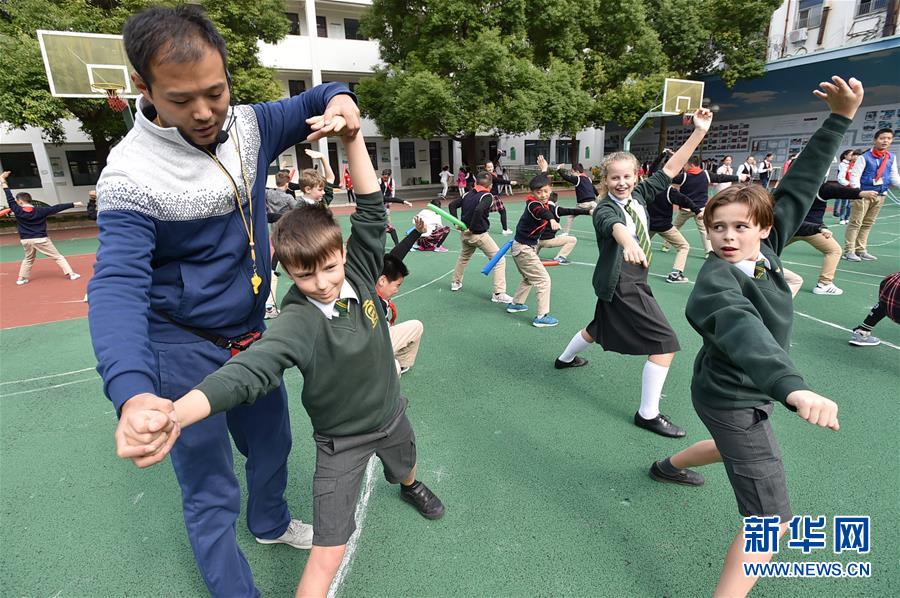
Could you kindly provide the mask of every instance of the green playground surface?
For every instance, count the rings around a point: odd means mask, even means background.
[[[490,280],[478,272],[487,259],[476,253],[460,292],[449,291],[449,279],[459,248],[458,234],[450,234],[447,253],[411,253],[406,260],[411,272],[397,298],[400,320],[420,319],[426,329],[416,366],[401,379],[418,439],[420,477],[445,501],[446,515],[436,523],[425,520],[399,499],[396,488],[385,483],[376,459],[358,513],[360,531],[335,593],[340,596],[710,596],[728,544],[741,525],[734,497],[721,464],[705,468],[706,486],[695,488],[657,484],[646,475],[651,462],[709,436],[690,405],[690,375],[700,340],[682,315],[691,286],[663,282],[675,254],[661,252],[655,237],[651,287],[682,342],[664,389],[662,411],[688,430],[687,439],[663,439],[630,423],[639,401],[642,358],[605,353],[596,345],[583,354],[591,364],[575,370],[554,370],[552,361],[593,314],[592,269],[597,253],[589,218],[577,218],[573,229],[579,240],[570,266],[552,267],[552,313],[561,320],[558,328],[532,328],[534,296],[530,297],[531,312],[511,315],[490,300]],[[86,318],[2,330],[3,366],[0,375],[0,502],[2,506],[0,586],[6,596],[206,596],[184,531],[178,487],[169,462],[142,471],[115,457],[113,435],[116,419],[96,373]],[[876,299],[880,279],[900,268],[900,206],[886,205],[871,235],[869,250],[881,259],[857,264],[841,261],[836,279],[843,296],[816,296],[810,292],[822,261],[819,253],[803,242],[788,247],[784,264],[806,279],[796,301],[792,356],[814,389],[839,402],[841,430],[835,433],[811,426],[780,406],[772,419],[782,450],[794,514],[828,517],[827,548],[806,554],[783,543],[775,562],[871,562],[871,577],[835,579],[760,579],[754,596],[891,596],[900,582],[900,493],[897,389],[900,360],[900,327],[885,318],[874,333],[892,345],[858,349],[847,344],[848,330],[862,320]],[[309,422],[299,402],[300,375],[286,373],[294,440],[286,495],[294,516],[311,521],[314,448]],[[305,550],[256,544],[241,515],[237,525],[239,541],[264,596],[291,596],[307,557]],[[870,554],[832,553],[832,519],[839,515],[871,515],[872,542]],[[95,252],[96,238],[56,242],[67,256]],[[0,262],[21,260],[20,246],[0,246]],[[693,280],[702,263],[701,252],[693,249],[685,274]],[[512,294],[520,279],[512,260],[506,260],[508,291]],[[412,212],[395,212],[394,221],[401,235]],[[683,230],[694,248],[700,242],[692,222]],[[519,218],[521,202],[508,203],[511,225]],[[3,309],[28,309],[8,294]],[[238,476],[243,479],[243,458],[235,451]],[[282,276],[279,295],[287,291],[287,279]],[[832,226],[840,241],[845,227]],[[495,221],[495,240],[504,242]]]

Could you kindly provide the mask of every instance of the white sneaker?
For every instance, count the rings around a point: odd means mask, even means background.
[[[16,285],[20,285],[19,286],[27,284],[29,281],[29,279],[21,278],[16,280]]]
[[[495,303],[499,303],[508,304],[513,302],[513,297],[512,297],[506,293],[494,293],[492,296],[491,301]]]
[[[78,279],[82,276],[79,274],[74,272],[68,275],[69,279],[73,281]]]
[[[452,291],[459,291],[462,287],[462,283],[460,282],[451,282],[450,289]]]
[[[839,295],[843,294],[843,290],[837,287],[832,283],[818,283],[812,290],[813,293],[819,295]]]
[[[501,231],[504,236],[508,236],[513,234],[513,231],[508,229],[505,229]]]
[[[284,533],[276,539],[268,539],[256,538],[256,541],[261,544],[286,544],[298,549],[309,549],[312,547],[313,531],[312,525],[305,524],[299,519],[292,519]]]

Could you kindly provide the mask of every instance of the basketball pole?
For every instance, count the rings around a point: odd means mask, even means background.
[[[130,131],[134,126],[134,119],[133,115],[131,111],[131,107],[130,100],[124,97],[126,104],[126,108],[122,112],[123,120],[125,124],[126,128],[126,132]]]
[[[633,136],[637,134],[648,118],[655,118],[667,116],[671,115],[667,113],[659,110],[662,108],[663,104],[659,104],[644,114],[624,138],[623,145],[623,149],[626,153],[630,151],[631,140]]]

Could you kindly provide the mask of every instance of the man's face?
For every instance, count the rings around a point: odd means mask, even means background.
[[[892,143],[893,139],[893,133],[886,132],[879,135],[875,140],[874,144],[874,148],[880,150],[878,151],[883,151],[888,149]]]
[[[297,286],[301,293],[307,297],[326,304],[338,299],[345,279],[345,271],[344,266],[346,259],[346,252],[342,249],[333,252],[313,270],[291,267],[286,268],[289,276]]]
[[[391,300],[393,297],[399,290],[404,281],[405,277],[401,276],[397,280],[389,281],[385,275],[381,275],[376,283],[376,289],[381,297],[387,300]]]
[[[760,252],[761,240],[769,236],[772,227],[762,228],[751,219],[749,207],[745,203],[734,202],[717,207],[712,217],[712,225],[707,228],[707,236],[711,243],[714,251],[719,257],[731,263],[736,263],[749,259],[756,260]]]
[[[161,64],[152,61],[150,67],[153,79],[150,89],[136,72],[132,74],[132,80],[145,97],[155,106],[162,127],[177,127],[182,134],[193,143],[200,146],[206,146],[213,143],[226,122],[230,99],[223,61],[218,51],[208,45],[203,55],[198,61],[183,63],[168,62]]]

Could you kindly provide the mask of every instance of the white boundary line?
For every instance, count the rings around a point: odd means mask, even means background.
[[[355,518],[356,528],[347,543],[344,557],[328,591],[327,598],[334,598],[349,572],[358,543],[359,538],[366,518],[367,508],[374,486],[375,455],[373,454],[368,462],[365,473],[364,489],[355,511]]]
[[[94,366],[82,369],[42,376],[4,382],[0,382],[0,386],[5,385],[29,382],[68,375],[70,374],[81,373],[95,369]]]
[[[451,270],[438,277],[426,283],[395,296],[394,299],[398,299],[428,286],[448,276],[454,272]]]
[[[55,385],[28,390],[21,391],[5,394],[0,394],[0,398],[6,398],[14,396],[44,391],[75,384],[91,381],[95,381],[99,379],[98,377],[92,377],[63,383]]]

